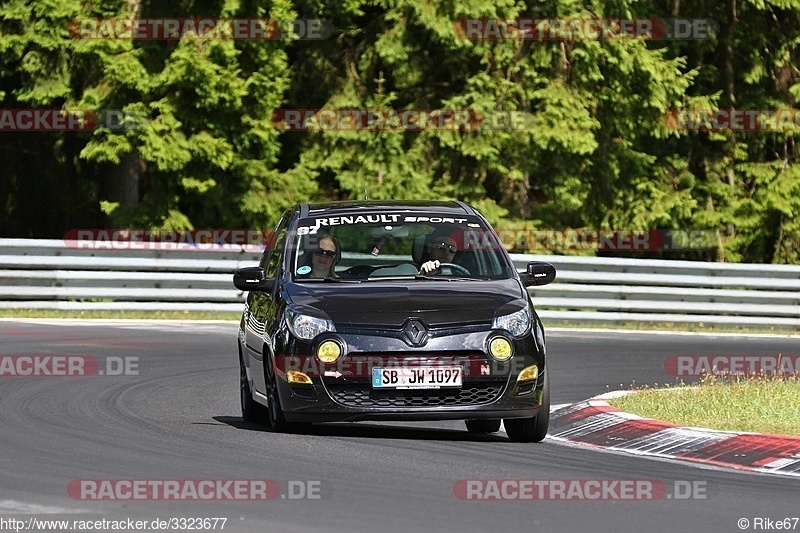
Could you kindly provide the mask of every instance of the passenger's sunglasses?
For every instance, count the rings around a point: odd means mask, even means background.
[[[450,253],[455,254],[458,250],[456,246],[450,245],[445,242],[441,242],[436,244],[436,249],[441,250],[448,250]]]
[[[318,257],[324,256],[331,259],[335,257],[337,252],[333,251],[320,249],[318,249],[314,251],[314,255]]]

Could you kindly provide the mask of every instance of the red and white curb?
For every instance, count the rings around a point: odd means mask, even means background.
[[[620,391],[598,396],[589,400],[568,406],[551,413],[551,428],[548,438],[639,455],[667,458],[749,471],[800,477],[800,437],[722,431],[699,428],[682,427],[620,411],[608,404],[606,400],[620,396]]]

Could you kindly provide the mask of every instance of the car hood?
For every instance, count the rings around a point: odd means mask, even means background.
[[[399,329],[407,318],[418,318],[430,327],[464,324],[490,323],[500,307],[517,301],[518,309],[508,309],[508,314],[523,307],[527,297],[516,279],[507,280],[456,281],[367,282],[358,284],[340,283],[290,283],[285,287],[292,306],[314,307],[323,312],[337,324],[390,327]]]

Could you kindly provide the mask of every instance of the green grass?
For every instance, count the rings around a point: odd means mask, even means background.
[[[233,320],[238,321],[241,317],[241,313],[223,312],[175,311],[72,311],[29,309],[1,309],[0,318],[34,318],[57,319],[75,318],[96,319],[156,319],[179,320]]]
[[[640,388],[638,392],[608,401],[612,406],[623,411],[677,425],[725,430],[800,436],[800,374],[791,376],[703,377],[695,387],[682,384],[664,389]]]

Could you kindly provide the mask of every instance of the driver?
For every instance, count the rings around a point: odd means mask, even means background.
[[[419,274],[426,275],[437,275],[441,274],[441,263],[452,263],[455,255],[458,251],[457,241],[454,237],[455,233],[451,233],[447,228],[433,232],[428,238],[426,244],[429,259],[422,264],[419,270]]]

